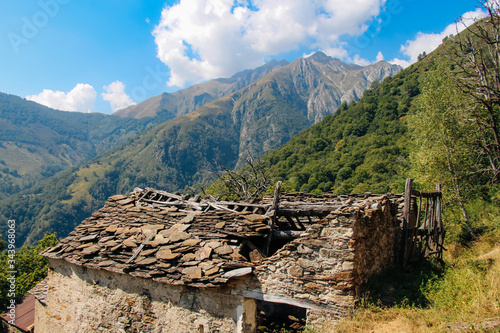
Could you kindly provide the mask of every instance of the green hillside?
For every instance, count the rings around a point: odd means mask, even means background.
[[[270,162],[272,172],[278,180],[282,180],[291,190],[316,193],[330,191],[340,194],[370,192],[376,193],[403,192],[405,179],[410,176],[409,169],[410,139],[407,128],[406,117],[415,107],[415,98],[420,95],[421,82],[420,78],[422,74],[435,68],[437,60],[441,59],[444,52],[444,47],[440,47],[431,54],[394,76],[379,82],[372,83],[371,89],[365,91],[362,98],[358,102],[343,103],[335,114],[327,116],[319,123],[293,137],[287,144],[267,154],[264,158]]]
[[[325,191],[332,191],[341,194],[371,191],[377,193],[400,191],[407,173],[408,141],[404,119],[411,107],[413,99],[419,92],[418,76],[429,63],[425,62],[417,64],[380,84],[373,84],[372,89],[365,91],[363,98],[357,102],[345,103],[341,106],[335,115],[325,117],[323,121],[294,137],[289,143],[266,155],[270,162],[275,175],[296,191],[319,193]]]

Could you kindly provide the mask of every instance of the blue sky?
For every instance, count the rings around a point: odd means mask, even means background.
[[[415,61],[419,53],[432,51],[443,37],[455,31],[453,23],[459,16],[480,17],[477,1],[381,0],[208,0],[147,1],[131,0],[48,0],[28,1],[0,1],[0,91],[20,96],[59,109],[71,111],[111,113],[116,110],[167,91],[172,92],[192,84],[219,77],[228,77],[241,70],[257,67],[272,59],[291,61],[319,50],[347,62],[367,65],[381,59],[406,66]]]

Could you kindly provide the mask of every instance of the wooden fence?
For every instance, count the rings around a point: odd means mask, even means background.
[[[435,256],[442,260],[443,243],[445,234],[442,221],[442,199],[441,184],[436,184],[436,192],[420,192],[412,189],[412,183],[413,179],[407,179],[405,189],[402,238],[401,257],[401,264],[404,267],[411,263],[430,256]]]

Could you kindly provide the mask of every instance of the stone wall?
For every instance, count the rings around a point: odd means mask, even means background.
[[[393,203],[384,198],[374,201],[368,201],[361,207],[348,207],[332,213],[307,229],[305,234],[289,243],[274,255],[266,260],[254,271],[261,285],[251,292],[267,295],[267,299],[296,305],[318,311],[322,308],[340,317],[345,315],[353,309],[361,287],[368,277],[395,263],[394,251],[400,239],[397,232],[398,224]],[[249,291],[245,291],[241,295],[250,295]]]
[[[230,294],[230,290],[226,288],[194,288],[162,284],[154,281],[111,272],[80,267],[58,259],[50,259],[49,281],[46,307],[38,305],[37,310],[45,313],[37,313],[35,326],[38,332],[83,332],[210,332],[231,333],[244,331],[252,333],[256,309],[254,301]]]
[[[35,303],[35,324],[36,332],[50,332],[48,324],[49,322],[49,318],[45,318],[46,314],[46,304],[41,302],[37,300]]]
[[[381,202],[372,204],[371,207],[360,212],[356,221],[353,238],[355,251],[354,267],[355,285],[355,291],[357,295],[361,292],[361,288],[368,280],[373,275],[381,272],[396,265],[398,260],[397,256],[401,242],[401,232],[400,223],[397,219],[398,209],[398,202],[392,202],[388,200],[382,200]]]

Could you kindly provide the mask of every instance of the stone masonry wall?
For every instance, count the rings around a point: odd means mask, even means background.
[[[394,263],[394,248],[399,238],[395,234],[396,222],[391,201],[384,199],[368,202],[362,207],[348,207],[332,213],[307,229],[305,234],[289,243],[274,255],[263,262],[254,272],[262,285],[260,292],[278,297],[287,298],[314,310],[321,306],[340,317],[345,315],[353,309],[361,286],[369,276]]]
[[[354,237],[355,257],[354,261],[355,291],[357,295],[361,292],[360,288],[368,281],[369,277],[395,265],[397,262],[397,255],[400,246],[401,238],[401,231],[397,217],[397,203],[393,203],[385,199],[380,202],[372,204],[370,208],[364,210],[358,217],[356,221]]]
[[[64,333],[73,332],[207,332],[233,333],[241,330],[241,319],[238,326],[238,319],[249,302],[242,297],[231,295],[229,290],[222,288],[191,288],[183,286],[174,286],[155,282],[150,279],[143,279],[124,274],[120,274],[80,267],[61,260],[50,259],[49,282],[46,307],[38,306],[46,313],[37,315],[36,327],[38,332]]]

